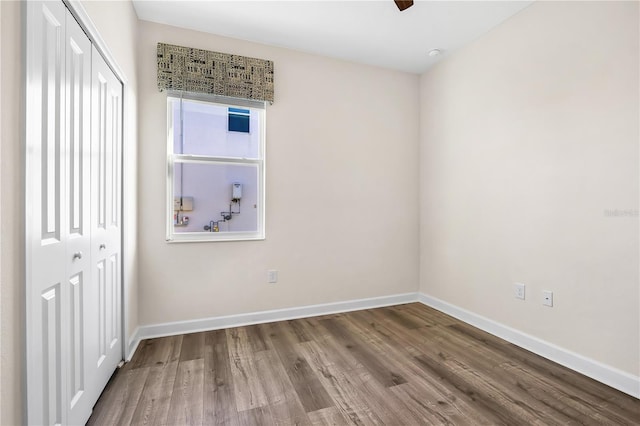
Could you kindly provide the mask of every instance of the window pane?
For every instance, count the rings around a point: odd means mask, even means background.
[[[175,163],[174,170],[174,232],[178,233],[187,232],[209,232],[217,230],[217,232],[256,232],[258,228],[258,185],[259,170],[257,165],[181,163]],[[241,188],[236,187],[234,194],[233,184],[240,184]],[[225,216],[231,217],[225,220]]]
[[[171,98],[173,125],[174,154],[202,155],[220,157],[247,158],[255,159],[260,157],[261,125],[260,121],[261,110],[249,108],[238,109],[223,105],[190,100],[182,100],[182,127],[181,122],[181,100],[177,98]],[[247,111],[242,113],[236,111]]]

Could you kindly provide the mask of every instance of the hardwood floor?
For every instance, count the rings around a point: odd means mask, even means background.
[[[400,425],[454,424],[459,425],[547,425],[562,424],[625,425],[640,424],[640,401],[418,303],[148,340],[142,342],[133,359],[115,374],[94,409],[89,425]]]

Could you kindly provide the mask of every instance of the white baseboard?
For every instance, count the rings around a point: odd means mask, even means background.
[[[142,339],[140,337],[140,327],[137,327],[134,332],[130,337],[127,348],[125,356],[125,361],[129,362],[133,356],[138,347],[138,346]]]
[[[131,359],[141,340],[152,338],[214,330],[256,324],[295,319],[344,312],[409,303],[418,301],[418,293],[407,293],[402,294],[330,303],[249,313],[166,323],[140,326],[136,330],[129,341],[127,361]]]
[[[640,377],[628,373],[573,352],[489,319],[426,294],[419,293],[418,300],[422,303],[452,316],[478,328],[534,353],[623,392],[640,399]]]

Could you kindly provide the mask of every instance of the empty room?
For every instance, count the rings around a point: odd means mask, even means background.
[[[360,0],[342,1],[7,0],[0,7],[0,425],[471,425],[640,424],[640,2],[634,1],[430,1]]]

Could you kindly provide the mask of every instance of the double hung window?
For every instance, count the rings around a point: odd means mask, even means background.
[[[167,241],[219,241],[264,239],[264,199],[265,103],[206,95],[188,95],[180,93],[170,93],[168,97],[168,114]]]

